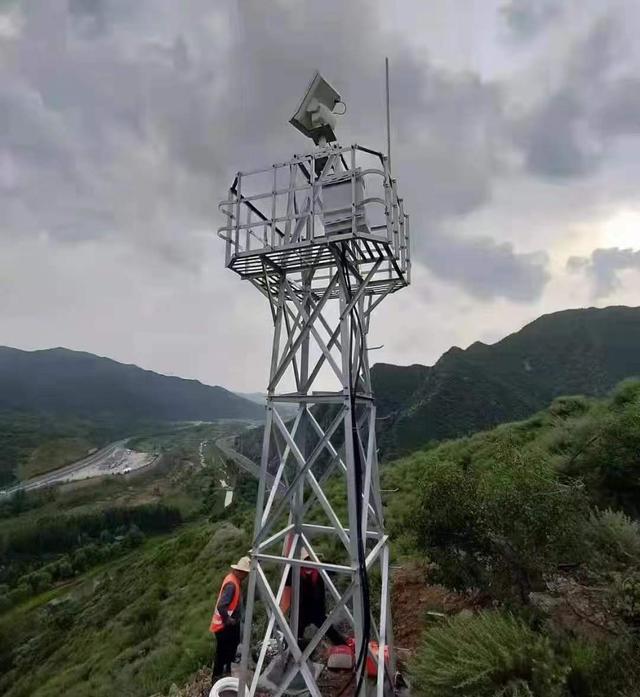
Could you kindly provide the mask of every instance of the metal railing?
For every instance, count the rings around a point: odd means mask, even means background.
[[[249,277],[255,266],[240,264],[239,260],[272,255],[277,252],[279,261],[287,251],[298,255],[297,269],[305,265],[300,260],[300,249],[323,245],[338,239],[351,239],[383,245],[387,259],[377,273],[391,277],[398,274],[408,277],[410,266],[409,237],[409,220],[397,191],[396,181],[391,177],[387,159],[383,154],[357,145],[341,146],[334,143],[308,154],[294,156],[291,160],[260,169],[238,173],[229,191],[229,198],[218,205],[227,222],[218,229],[218,235],[226,242],[226,265]],[[313,264],[314,255],[307,255],[309,265]]]

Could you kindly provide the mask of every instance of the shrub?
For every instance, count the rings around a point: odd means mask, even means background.
[[[575,396],[562,396],[553,400],[548,410],[551,415],[561,418],[567,418],[581,415],[588,411],[590,405],[590,401],[586,396],[577,395]]]
[[[567,678],[567,690],[571,697],[609,697],[636,694],[632,691],[640,678],[640,663],[637,648],[627,637],[609,638],[603,641],[571,640],[566,645],[566,660],[569,671]]]
[[[52,575],[45,571],[39,571],[28,575],[25,580],[30,586],[33,594],[39,593],[49,588],[52,582]]]
[[[155,597],[145,597],[142,601],[131,609],[128,621],[130,625],[129,640],[131,645],[137,645],[156,634],[160,625],[160,605],[158,601]]]
[[[71,562],[68,558],[64,558],[58,562],[56,572],[57,576],[61,579],[68,579],[72,577],[74,572]]]
[[[125,542],[127,546],[132,547],[136,547],[140,545],[144,542],[145,538],[144,534],[136,525],[132,525],[126,535]]]
[[[610,506],[622,509],[634,516],[640,515],[640,438],[640,381],[630,380],[622,383],[615,391],[612,398],[598,413],[599,418],[591,422],[591,428],[576,438],[572,451],[560,465],[561,469],[571,476],[577,476],[583,479],[595,503],[601,507]]]
[[[640,381],[636,378],[630,378],[622,381],[615,388],[612,395],[612,402],[617,407],[624,407],[629,405],[638,407],[640,404]]]
[[[87,555],[85,551],[81,548],[73,553],[72,560],[72,564],[74,569],[79,573],[83,571],[87,568],[89,564],[89,560]]]
[[[0,673],[6,673],[13,666],[13,645],[8,630],[3,627],[0,630]]]
[[[79,612],[79,607],[77,602],[72,598],[68,596],[60,600],[54,600],[47,604],[44,610],[44,620],[47,625],[63,631],[72,627]]]
[[[244,532],[228,522],[223,522],[215,529],[208,542],[199,554],[206,558],[213,558],[220,561],[222,565],[235,560],[233,556],[237,554],[237,549],[241,549],[247,542]]]
[[[471,618],[455,617],[439,627],[429,630],[417,652],[410,670],[412,678],[412,692],[420,697],[452,697],[459,695],[466,697],[553,697],[562,693],[567,671],[546,637],[538,634],[510,614],[493,611],[485,611]]]
[[[627,623],[634,627],[640,627],[640,572],[634,571],[626,574],[620,574],[616,576],[613,588],[613,608]]]
[[[29,597],[31,593],[31,588],[26,583],[22,583],[16,588],[15,588],[9,592],[8,597],[11,604],[13,605],[21,603]]]
[[[440,462],[427,469],[422,484],[422,501],[417,519],[412,523],[418,529],[418,541],[428,557],[438,564],[443,582],[452,587],[477,587],[499,598],[517,597],[527,603],[529,593],[542,576],[559,562],[571,560],[578,542],[576,532],[581,519],[582,499],[577,488],[560,484],[555,470],[542,453],[520,450],[507,444],[496,444],[488,462],[470,463]]]
[[[640,524],[622,512],[606,509],[601,511],[597,510],[590,514],[584,529],[585,539],[592,554],[594,563],[609,569],[613,566],[625,566],[640,563]]]

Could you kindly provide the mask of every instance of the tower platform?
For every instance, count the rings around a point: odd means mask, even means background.
[[[244,278],[249,279],[266,291],[271,284],[270,278],[284,274],[292,281],[301,280],[307,269],[326,269],[326,273],[314,273],[313,291],[321,293],[326,290],[336,265],[336,246],[348,250],[349,262],[363,278],[368,276],[365,295],[385,295],[408,285],[410,280],[409,219],[390,173],[387,160],[383,154],[358,145],[343,146],[333,143],[308,154],[294,156],[291,160],[258,170],[238,173],[229,191],[229,197],[218,206],[226,218],[226,224],[217,231],[226,243],[226,265]]]

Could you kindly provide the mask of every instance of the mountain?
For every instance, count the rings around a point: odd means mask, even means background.
[[[385,457],[408,452],[430,441],[452,438],[492,427],[498,423],[522,419],[546,406],[557,396],[574,394],[603,395],[623,378],[640,375],[640,308],[618,306],[601,309],[593,308],[562,311],[543,316],[491,346],[477,341],[465,350],[453,346],[432,366],[415,365],[404,367],[379,363],[372,368],[372,380],[378,406],[379,445]]]
[[[264,408],[219,387],[207,386],[197,381],[166,376],[90,354],[60,348],[30,352],[0,346],[0,486],[54,469],[84,456],[92,449],[124,437],[148,432],[166,422],[183,421],[212,421],[220,419],[263,419]]]
[[[112,413],[120,418],[141,419],[152,421],[211,421],[223,418],[262,419],[264,411],[261,407],[218,386],[207,386],[198,381],[163,375],[88,353],[59,348],[35,351],[24,351],[7,347],[0,347],[0,410],[55,413],[60,415],[90,418]]]

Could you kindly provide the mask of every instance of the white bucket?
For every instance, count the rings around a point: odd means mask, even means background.
[[[237,695],[239,686],[239,681],[237,677],[232,677],[223,677],[216,682],[210,690],[209,697],[234,697]]]

